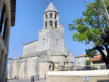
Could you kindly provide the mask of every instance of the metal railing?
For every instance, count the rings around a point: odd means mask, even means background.
[[[93,66],[88,65],[84,66],[76,66],[74,70],[101,70],[106,69],[106,66],[104,65],[100,66],[96,65]]]
[[[104,65],[98,66],[100,65],[96,65],[92,66],[90,65],[87,65],[83,66],[69,66],[71,67],[67,66],[59,66],[57,70],[60,71],[74,71],[77,70],[75,71],[84,70],[101,70],[106,69],[106,66]]]

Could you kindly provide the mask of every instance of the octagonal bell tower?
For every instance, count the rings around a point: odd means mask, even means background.
[[[40,49],[40,51],[50,50],[54,50],[58,51],[56,50],[64,51],[64,27],[60,24],[59,23],[59,13],[57,9],[55,7],[52,2],[48,5],[48,6],[44,12],[43,28],[43,30],[42,28],[39,32],[39,43],[41,46],[39,47],[42,47],[38,49]]]
[[[44,21],[43,22],[44,26],[43,24],[44,27],[42,28],[57,28],[59,24],[59,14],[57,10],[53,4],[52,1],[44,12]]]

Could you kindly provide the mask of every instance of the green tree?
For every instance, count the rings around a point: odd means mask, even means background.
[[[91,63],[90,59],[86,60],[85,63],[86,65],[90,65]]]
[[[109,3],[109,0],[95,0],[94,2],[89,4],[87,3],[86,2],[87,7],[85,11],[82,14],[84,15],[80,18],[78,18],[71,23],[73,24],[69,24],[69,28],[72,32],[73,30],[73,35],[72,37],[74,41],[83,42],[85,42],[87,44],[91,43],[92,41],[94,45],[95,46],[91,49],[86,50],[86,52],[87,56],[91,58],[95,56],[94,55],[98,52],[97,51],[101,54],[102,58],[102,59],[106,65],[107,69],[109,69],[109,4],[106,3]],[[104,51],[108,52],[105,55]]]
[[[8,61],[13,60],[13,58],[8,58]]]

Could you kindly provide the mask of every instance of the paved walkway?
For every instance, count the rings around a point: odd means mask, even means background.
[[[9,80],[6,82],[31,82],[31,80],[24,79],[22,80]],[[36,82],[46,82],[46,80],[39,80],[37,81],[33,81]]]

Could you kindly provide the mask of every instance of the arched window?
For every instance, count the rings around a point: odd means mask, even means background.
[[[57,14],[55,14],[55,20],[57,18]]]
[[[45,38],[43,38],[43,46],[45,43]]]
[[[47,20],[48,17],[47,14],[45,15]]]
[[[57,21],[55,21],[55,26],[57,29]]]
[[[47,21],[45,21],[45,29],[47,26]]]
[[[50,18],[52,18],[52,13],[50,13]]]
[[[49,65],[49,69],[51,72],[51,67],[53,66]]]
[[[50,26],[53,26],[53,22],[51,20],[50,22]]]

